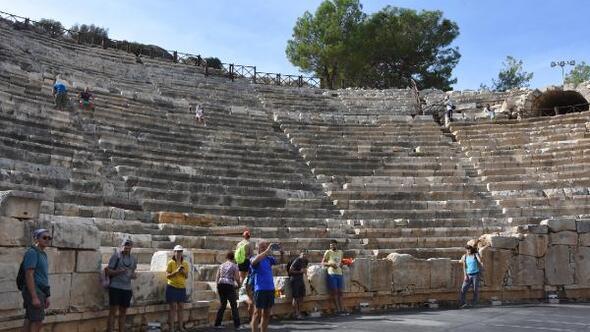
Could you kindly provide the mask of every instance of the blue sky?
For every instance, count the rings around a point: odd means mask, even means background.
[[[299,70],[289,63],[285,55],[286,42],[291,36],[294,23],[306,10],[314,12],[322,0],[209,0],[205,1],[171,0],[116,0],[88,1],[0,0],[0,10],[35,19],[48,18],[59,20],[67,27],[77,23],[95,24],[109,29],[109,37],[159,45],[167,49],[218,57],[223,61],[256,66],[259,71],[294,74]],[[459,23],[460,35],[455,42],[463,56],[453,73],[459,82],[453,87],[457,90],[477,89],[481,83],[490,84],[492,78],[496,77],[506,56],[511,55],[524,61],[525,70],[534,73],[533,88],[561,83],[561,71],[548,65],[555,60],[572,60],[590,62],[590,49],[588,15],[590,11],[590,0],[502,0],[494,1],[472,0],[363,0],[364,11],[370,14],[388,5],[418,9],[441,10],[445,17]]]

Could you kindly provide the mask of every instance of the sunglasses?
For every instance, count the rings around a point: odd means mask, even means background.
[[[41,239],[46,240],[52,240],[52,237],[50,236],[42,236]]]

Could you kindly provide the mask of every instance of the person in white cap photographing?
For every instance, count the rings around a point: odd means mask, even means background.
[[[174,253],[170,261],[168,262],[166,272],[167,280],[167,284],[165,293],[166,301],[170,305],[168,322],[170,331],[185,331],[183,324],[183,304],[186,299],[186,280],[190,270],[189,263],[184,260],[183,253],[184,248],[180,245],[176,245],[173,249]],[[177,318],[178,330],[175,329],[175,318]]]

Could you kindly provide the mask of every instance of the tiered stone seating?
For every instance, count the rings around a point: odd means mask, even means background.
[[[460,255],[464,243],[484,231],[501,231],[502,211],[491,198],[484,184],[478,181],[472,165],[461,157],[460,149],[434,122],[431,117],[390,116],[381,114],[354,114],[332,111],[325,114],[306,98],[301,98],[289,111],[275,110],[275,118],[306,161],[314,175],[321,181],[341,213],[342,217],[352,228],[356,238],[362,239],[365,248],[371,250],[380,257],[393,251],[413,254],[422,257],[456,257]],[[267,104],[272,104],[290,92],[278,92],[268,88],[260,89],[263,101],[270,100]],[[297,109],[317,111],[317,115],[297,114]],[[324,104],[334,104],[324,96]]]
[[[152,253],[179,243],[193,251],[199,272],[198,282],[209,281],[226,251],[234,247],[245,228],[249,228],[256,239],[262,237],[281,242],[284,249],[293,255],[298,248],[310,248],[316,261],[332,238],[340,238],[344,248],[360,248],[360,242],[350,238],[340,229],[336,211],[318,183],[281,132],[276,132],[268,115],[261,109],[254,92],[243,83],[232,84],[205,77],[193,68],[179,65],[163,64],[148,59],[143,66],[137,65],[127,56],[122,64],[117,52],[77,46],[34,35],[23,47],[39,50],[34,56],[18,54],[18,49],[8,49],[2,58],[2,66],[11,70],[1,77],[1,116],[5,123],[0,146],[3,152],[3,187],[13,189],[51,193],[49,201],[43,203],[43,213],[94,218],[102,234],[102,250],[107,258],[124,236],[130,236],[136,241],[143,268],[147,268]],[[82,88],[89,85],[96,96],[97,112],[58,111],[52,110],[51,80],[42,78],[49,72],[58,73],[72,86]],[[206,110],[207,126],[196,126],[188,108],[189,103],[201,103]],[[0,30],[0,42],[9,45],[20,35],[6,28]],[[91,59],[101,70],[86,76],[83,72],[84,57]],[[61,53],[59,58],[49,59],[57,50]],[[19,58],[19,66],[10,61]]]
[[[482,179],[503,208],[506,215],[512,218],[514,223],[530,223],[549,217],[587,214],[590,210],[588,191],[589,178],[586,153],[588,136],[586,127],[590,116],[586,113],[575,113],[553,117],[532,118],[519,121],[510,121],[485,122],[474,124],[452,124],[452,131],[466,154],[475,164]]]

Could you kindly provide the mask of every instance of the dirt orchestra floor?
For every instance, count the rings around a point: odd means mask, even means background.
[[[307,318],[300,321],[293,320],[277,321],[272,321],[268,331],[311,331],[315,332],[330,331],[374,331],[378,332],[393,331],[403,332],[408,331],[416,332],[431,331],[491,331],[590,331],[590,304],[536,304],[534,305],[519,305],[485,306],[463,309],[449,309],[410,311],[398,311],[390,313],[370,314],[354,314],[344,317],[337,317]],[[194,331],[222,331],[222,329],[208,328]],[[232,331],[234,326],[226,326],[225,330]],[[248,331],[247,325],[243,325],[241,330]]]

